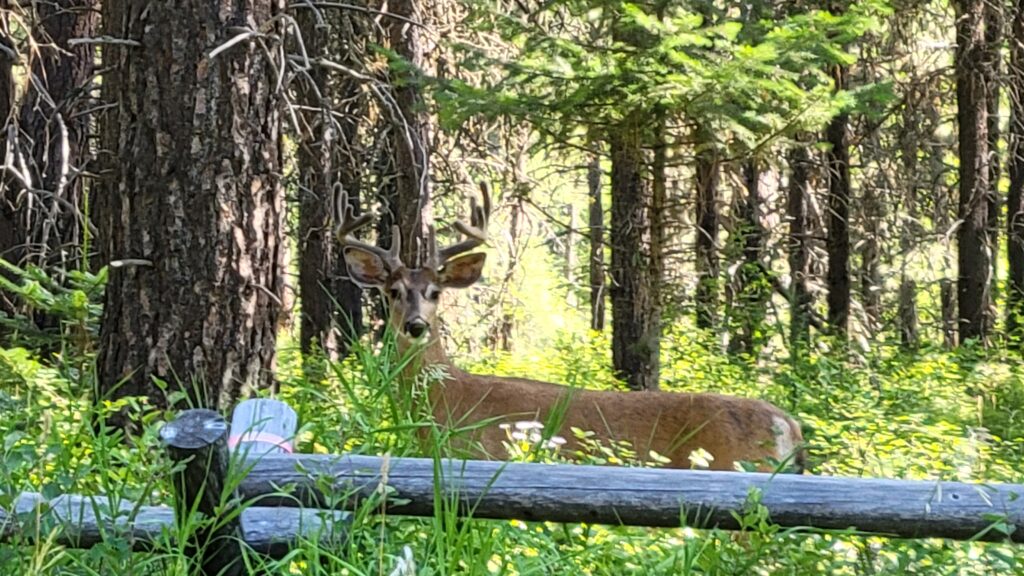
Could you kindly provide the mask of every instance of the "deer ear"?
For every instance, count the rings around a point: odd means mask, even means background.
[[[377,255],[365,249],[350,246],[345,248],[343,253],[349,275],[353,282],[364,288],[383,287],[388,279],[389,272],[383,260]]]
[[[451,288],[465,288],[477,282],[481,276],[486,257],[485,253],[470,253],[450,260],[444,264],[439,274],[441,286]]]

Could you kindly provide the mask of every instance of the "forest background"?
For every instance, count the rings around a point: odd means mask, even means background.
[[[395,408],[394,358],[376,343],[384,312],[380,298],[350,284],[333,235],[343,189],[354,210],[380,213],[372,240],[389,246],[391,225],[398,224],[409,263],[434,223],[447,238],[479,181],[491,183],[495,202],[483,284],[445,297],[443,335],[457,363],[473,370],[596,388],[710,391],[770,399],[805,423],[811,474],[1015,482],[1022,474],[1024,386],[1020,361],[1024,302],[1024,4],[995,0],[826,2],[444,0],[154,3],[131,0],[0,1],[0,8],[0,470],[0,506],[19,492],[106,494],[144,503],[168,501],[167,465],[155,433],[177,408],[201,405],[227,410],[242,397],[274,394],[296,405],[302,424],[300,450],[412,454],[411,415]],[[265,568],[272,573],[389,574],[408,545],[420,573],[981,574],[1019,572],[1023,554],[1013,545],[896,539],[776,528],[754,502],[743,521],[752,538],[739,542],[720,531],[634,529],[537,523],[367,517],[340,551],[308,544]],[[0,571],[20,573],[189,573],[191,559],[180,547],[132,555],[116,537],[88,551],[70,551],[43,537],[29,546],[0,546]],[[640,461],[629,446],[595,446],[577,461],[619,464]],[[510,457],[561,461],[570,455],[544,452],[510,435]],[[1012,530],[994,517],[992,530]]]

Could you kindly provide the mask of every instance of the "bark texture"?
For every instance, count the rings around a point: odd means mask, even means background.
[[[986,340],[992,324],[991,301],[992,246],[989,236],[990,177],[988,127],[988,65],[984,32],[985,0],[961,0],[953,3],[957,10],[956,83],[959,163],[959,216],[961,223],[957,230],[958,258],[957,302],[958,306],[960,343],[974,339]]]
[[[398,110],[392,111],[392,136],[391,143],[394,165],[394,196],[391,206],[392,215],[400,228],[402,239],[401,258],[408,267],[417,266],[426,255],[425,249],[429,227],[432,223],[430,149],[433,134],[432,119],[427,112],[419,81],[423,72],[429,71],[428,56],[431,50],[431,41],[421,26],[409,25],[409,21],[422,22],[423,14],[416,0],[398,0],[390,5],[390,11],[403,18],[387,18],[388,33],[392,49],[405,60],[403,68],[392,68],[391,81]]]
[[[993,304],[998,298],[998,288],[1000,213],[1002,206],[1002,200],[999,188],[999,182],[1001,175],[1001,163],[999,154],[1000,128],[1000,110],[1002,63],[1001,46],[1004,37],[1003,24],[1003,8],[1001,2],[987,1],[984,9],[986,73],[986,84],[987,94],[986,98],[988,161],[988,236],[991,249],[990,300]],[[988,315],[989,331],[994,330],[996,315],[994,310]]]
[[[277,50],[261,48],[257,42],[276,43],[277,27],[266,28],[261,39],[240,42],[211,57],[211,51],[238,35],[238,27],[264,27],[284,8],[279,1],[263,0],[251,3],[189,1],[173,5],[139,0],[111,0],[104,3],[105,22],[113,23],[115,36],[139,42],[138,47],[110,47],[103,52],[110,82],[103,82],[117,107],[114,124],[105,126],[104,136],[118,135],[116,148],[105,152],[119,161],[101,193],[106,195],[108,231],[104,253],[113,258],[101,328],[98,379],[102,397],[147,396],[154,405],[165,406],[169,401],[153,379],[165,381],[169,392],[184,392],[192,405],[227,409],[251,390],[273,384],[275,337],[282,285],[281,230],[283,203],[275,65],[266,59]]]
[[[798,143],[789,152],[790,175],[787,202],[787,217],[789,224],[788,256],[791,280],[790,293],[791,312],[790,317],[790,348],[794,354],[799,354],[806,346],[809,340],[809,330],[811,297],[806,284],[810,273],[810,250],[808,205],[810,192],[810,177],[811,161],[806,147]]]
[[[1024,344],[1024,262],[1024,0],[1018,0],[1014,8],[1011,31],[1009,75],[1008,89],[1010,104],[1010,113],[1008,161],[1009,188],[1007,194],[1008,289],[1007,300],[1007,331],[1013,343],[1019,347]]]
[[[634,390],[657,389],[659,376],[660,326],[660,312],[658,305],[657,283],[651,278],[650,223],[651,190],[645,184],[642,175],[643,162],[642,137],[638,114],[634,112],[615,129],[610,139],[612,165],[611,174],[612,204],[611,226],[612,246],[611,264],[612,286],[611,293],[613,328],[613,364],[616,375]]]
[[[848,330],[850,307],[850,243],[849,224],[851,188],[849,166],[849,146],[847,134],[849,117],[845,112],[836,115],[830,122],[826,130],[826,141],[830,146],[826,156],[829,186],[828,205],[828,232],[826,241],[828,258],[827,287],[828,321],[830,329],[835,335],[845,337]],[[837,91],[845,89],[847,72],[843,66],[836,66],[832,72]]]
[[[754,356],[759,351],[764,339],[764,322],[771,293],[763,258],[765,254],[767,233],[762,218],[764,208],[763,193],[761,184],[762,168],[757,159],[750,159],[744,163],[742,170],[744,189],[738,208],[738,238],[741,260],[731,284],[733,329],[729,344],[729,353]]]
[[[316,66],[299,85],[298,98],[306,108],[302,114],[297,155],[299,178],[299,292],[301,296],[300,344],[303,352],[308,353],[316,346],[330,357],[337,359],[347,355],[350,344],[362,331],[361,289],[350,281],[333,231],[342,214],[335,214],[340,191],[344,190],[354,211],[358,215],[362,184],[362,156],[357,142],[360,123],[366,114],[367,106],[358,82],[349,77],[332,74],[326,67]],[[317,13],[312,10],[302,10],[297,16],[307,52],[313,58],[325,58],[356,68],[363,63],[350,61],[365,52],[361,43],[368,33],[365,19],[358,12],[343,10],[328,10]]]
[[[903,206],[900,212],[899,240],[900,254],[900,281],[898,311],[899,327],[901,345],[907,348],[916,348],[919,343],[918,315],[916,301],[917,286],[909,270],[911,256],[918,236],[920,216],[918,206],[918,157],[922,133],[919,128],[919,112],[921,97],[912,91],[912,104],[904,107],[902,129],[899,137],[903,172],[899,180],[903,194]]]
[[[696,320],[698,328],[709,329],[715,326],[717,318],[719,273],[719,258],[717,250],[717,240],[719,225],[718,191],[719,185],[719,164],[718,155],[711,136],[705,128],[698,129],[695,171],[696,199],[696,265],[697,282],[695,298]]]
[[[15,52],[5,11],[0,10],[0,163],[6,164],[10,162],[8,128],[14,128],[10,121],[14,104],[15,88],[13,70]],[[0,175],[0,258],[8,260],[18,260],[17,256],[13,251],[20,242],[17,233],[17,217],[12,179],[4,170]],[[0,290],[0,313],[11,314],[15,311],[15,305],[4,292]],[[6,0],[0,0],[0,9],[6,9],[8,5]]]
[[[589,196],[589,207],[588,216],[590,253],[589,268],[591,319],[591,330],[603,331],[605,324],[605,300],[606,296],[605,275],[604,240],[604,217],[602,191],[602,170],[600,164],[600,156],[595,154],[588,165],[587,177]]]
[[[88,95],[94,69],[95,48],[90,44],[69,45],[70,39],[94,36],[99,24],[98,0],[60,0],[34,4],[36,23],[32,34],[40,46],[31,61],[31,79],[20,107],[21,151],[30,158],[27,175],[32,186],[46,193],[36,195],[34,210],[21,210],[26,217],[31,211],[33,218],[21,223],[26,245],[23,257],[44,265],[51,264],[63,269],[73,266],[80,250],[90,248],[84,238],[88,228],[83,209],[84,179],[80,176],[89,161],[88,141],[90,120]]]

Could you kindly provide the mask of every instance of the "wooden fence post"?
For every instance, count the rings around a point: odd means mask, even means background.
[[[176,518],[180,527],[184,519],[195,513],[202,514],[202,526],[196,530],[186,548],[189,554],[200,555],[200,566],[204,576],[240,576],[243,569],[241,523],[234,492],[224,493],[229,468],[228,427],[224,419],[215,411],[204,409],[185,410],[161,429],[160,436],[171,458],[179,466],[173,478],[174,485]]]

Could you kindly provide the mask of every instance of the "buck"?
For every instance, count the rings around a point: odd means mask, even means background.
[[[479,205],[471,198],[471,222],[457,221],[454,226],[466,239],[439,250],[433,228],[429,228],[426,257],[419,268],[408,268],[400,259],[400,233],[395,226],[390,250],[357,240],[353,232],[369,224],[374,215],[367,212],[356,219],[347,207],[336,232],[351,279],[362,287],[381,289],[389,305],[390,325],[397,335],[399,352],[413,354],[412,371],[439,365],[446,375],[430,385],[426,395],[438,426],[469,430],[456,437],[456,446],[488,459],[504,459],[508,455],[506,424],[526,420],[545,422],[547,431],[564,439],[569,449],[576,449],[580,441],[570,430],[591,431],[599,441],[627,441],[643,459],[652,451],[669,460],[668,467],[691,468],[691,455],[700,448],[711,454],[710,469],[731,470],[740,462],[751,462],[766,471],[781,463],[792,462],[799,471],[803,466],[803,441],[799,425],[781,409],[765,401],[708,393],[594,391],[521,378],[466,373],[450,362],[437,329],[439,299],[444,290],[470,287],[480,279],[486,254],[472,251],[486,243],[486,225],[492,208],[486,185],[481,184],[483,202]]]

